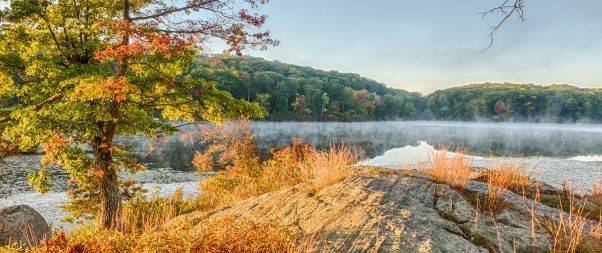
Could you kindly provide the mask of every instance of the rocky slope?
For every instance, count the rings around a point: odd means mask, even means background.
[[[506,203],[505,208],[491,215],[479,213],[472,202],[468,201],[466,194],[486,191],[487,184],[475,181],[469,183],[468,189],[460,192],[446,185],[434,183],[414,173],[403,173],[379,170],[371,170],[354,175],[343,181],[325,188],[315,194],[308,194],[303,185],[299,185],[249,199],[213,212],[198,212],[178,217],[167,224],[165,229],[194,229],[201,226],[204,220],[227,217],[248,219],[258,222],[278,221],[292,230],[297,236],[297,244],[315,252],[360,252],[369,251],[392,252],[539,252],[547,251],[551,246],[551,238],[545,229],[536,226],[532,229],[530,209],[539,216],[554,217],[559,215],[557,210],[530,200],[508,191],[502,196]]]

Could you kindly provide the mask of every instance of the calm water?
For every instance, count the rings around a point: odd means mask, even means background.
[[[478,155],[511,156],[562,156],[591,155],[602,154],[602,125],[584,125],[502,123],[477,123],[415,121],[411,122],[371,122],[349,123],[276,123],[264,122],[256,123],[254,129],[260,146],[264,148],[287,144],[292,137],[299,137],[321,147],[326,147],[332,142],[343,142],[353,147],[361,147],[369,157],[374,157],[390,149],[409,145],[414,146],[423,140],[436,147],[446,146],[453,150],[457,148],[466,148],[469,153]]]
[[[501,163],[510,163],[522,165],[524,170],[531,172],[533,177],[559,188],[565,180],[578,191],[587,192],[593,184],[602,182],[602,125],[574,124],[480,123],[444,122],[414,121],[416,122],[372,122],[350,123],[277,123],[263,122],[255,124],[254,128],[258,144],[264,150],[275,146],[288,144],[291,138],[300,138],[325,149],[332,143],[344,143],[349,146],[363,150],[367,154],[363,164],[400,169],[405,166],[427,161],[430,154],[444,146],[452,150],[459,148],[466,149],[469,155],[468,160],[473,166],[492,168]]]
[[[328,148],[332,143],[343,144],[357,149],[361,149],[367,158],[376,157],[391,149],[407,146],[417,146],[421,142],[426,142],[435,147],[447,146],[451,150],[463,147],[470,154],[480,156],[496,156],[529,157],[537,156],[554,157],[594,156],[602,154],[602,125],[572,124],[574,125],[552,124],[493,123],[475,123],[413,121],[409,122],[358,122],[354,123],[282,122],[255,122],[253,128],[257,144],[263,154],[268,154],[271,148],[290,144],[292,138],[300,138],[320,148]],[[172,137],[167,140],[161,140],[156,143],[152,152],[146,152],[152,144],[147,140],[140,138],[131,138],[126,141],[137,148],[141,160],[157,167],[169,167],[181,170],[189,170],[194,150],[201,149],[198,145],[177,137]],[[186,131],[194,131],[193,127]]]

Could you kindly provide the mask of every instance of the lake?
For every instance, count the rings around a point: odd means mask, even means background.
[[[320,123],[316,122],[254,122],[253,127],[257,145],[263,154],[267,154],[271,148],[289,144],[293,138],[300,138],[320,148],[328,148],[331,144],[344,145],[363,152],[364,156],[361,164],[401,169],[406,165],[427,161],[429,154],[442,147],[447,147],[452,151],[462,147],[468,154],[468,160],[472,165],[482,167],[492,167],[500,163],[523,164],[525,170],[533,171],[533,177],[557,187],[565,181],[576,187],[578,191],[587,191],[595,182],[602,182],[602,125],[576,124],[479,123],[418,121],[391,121],[387,122]],[[142,175],[131,176],[144,183],[144,186],[161,195],[168,195],[176,188],[183,188],[186,194],[199,194],[196,185],[202,177],[192,172],[190,162],[195,150],[201,147],[180,136],[171,137],[154,141],[141,137],[119,138],[120,143],[132,145],[141,161],[147,163],[151,169]],[[49,195],[39,195],[26,187],[26,174],[13,176],[9,185],[0,186],[5,191],[19,183],[22,187],[7,194],[0,194],[0,206],[19,204],[30,204],[56,226],[62,226],[58,218],[64,214],[56,208],[67,200],[62,187],[56,187]],[[14,157],[7,160],[8,165],[3,173],[10,173],[11,169],[19,166],[29,168],[33,171],[36,167],[35,162],[37,158]],[[184,131],[194,131],[196,127],[189,127]],[[21,162],[28,159],[28,163]]]

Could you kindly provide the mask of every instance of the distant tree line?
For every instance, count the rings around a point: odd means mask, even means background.
[[[237,57],[225,54],[210,56],[200,56],[195,60],[190,73],[192,77],[216,82],[219,88],[230,92],[234,97],[256,102],[268,110],[267,120],[282,121],[354,121],[410,119],[471,120],[487,120],[498,121],[507,120],[541,122],[602,122],[602,89],[586,89],[565,85],[542,86],[530,84],[474,84],[437,91],[426,96],[419,93],[390,88],[381,83],[362,77],[357,74],[332,71],[325,71],[247,56]]]
[[[583,89],[568,85],[558,85],[542,86],[530,84],[489,84],[473,84],[434,92],[427,96],[428,109],[436,119],[457,120],[475,120],[482,119],[528,121],[545,122],[576,122],[585,121],[602,122],[602,89]]]

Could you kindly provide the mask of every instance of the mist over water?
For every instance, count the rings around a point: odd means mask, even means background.
[[[293,138],[299,138],[322,149],[327,149],[331,144],[344,145],[362,151],[366,158],[372,158],[380,155],[391,149],[407,146],[417,146],[423,141],[436,148],[447,147],[452,150],[459,148],[465,149],[470,155],[492,157],[528,157],[532,156],[573,158],[578,160],[589,161],[599,159],[602,154],[602,125],[586,124],[497,123],[451,122],[427,121],[380,121],[378,122],[253,122],[253,128],[256,144],[262,155],[268,155],[272,148],[290,144]],[[143,137],[130,137],[120,140],[125,144],[133,146],[137,150],[140,161],[148,163],[150,167],[168,167],[180,170],[192,170],[191,161],[195,151],[203,149],[198,143],[180,135],[176,135],[153,141]],[[184,132],[192,132],[198,129],[190,125]]]
[[[583,155],[593,155],[602,154],[602,125],[578,124],[541,124],[519,123],[477,123],[455,122],[417,121],[390,121],[388,122],[361,122],[349,123],[333,122],[329,123],[317,122],[258,122],[254,124],[254,130],[259,146],[264,149],[289,143],[291,138],[300,138],[320,147],[327,147],[333,142],[361,148],[368,157],[373,157],[381,154],[390,149],[406,146],[417,146],[422,140],[436,147],[446,146],[453,150],[457,148],[465,148],[469,154],[492,156],[558,156],[565,157]]]
[[[523,164],[523,169],[530,172],[535,179],[541,180],[555,187],[562,188],[562,183],[566,181],[579,192],[588,192],[594,183],[602,181],[602,125],[582,124],[495,123],[439,122],[427,121],[391,121],[393,122],[321,123],[314,122],[302,123],[259,122],[254,124],[258,145],[264,149],[289,143],[291,138],[300,138],[322,148],[327,148],[332,143],[340,143],[363,150],[367,156],[360,164],[400,169],[405,166],[428,161],[429,154],[442,147],[447,147],[452,151],[458,148],[465,149],[469,155],[467,159],[472,166],[491,168],[501,163]]]

